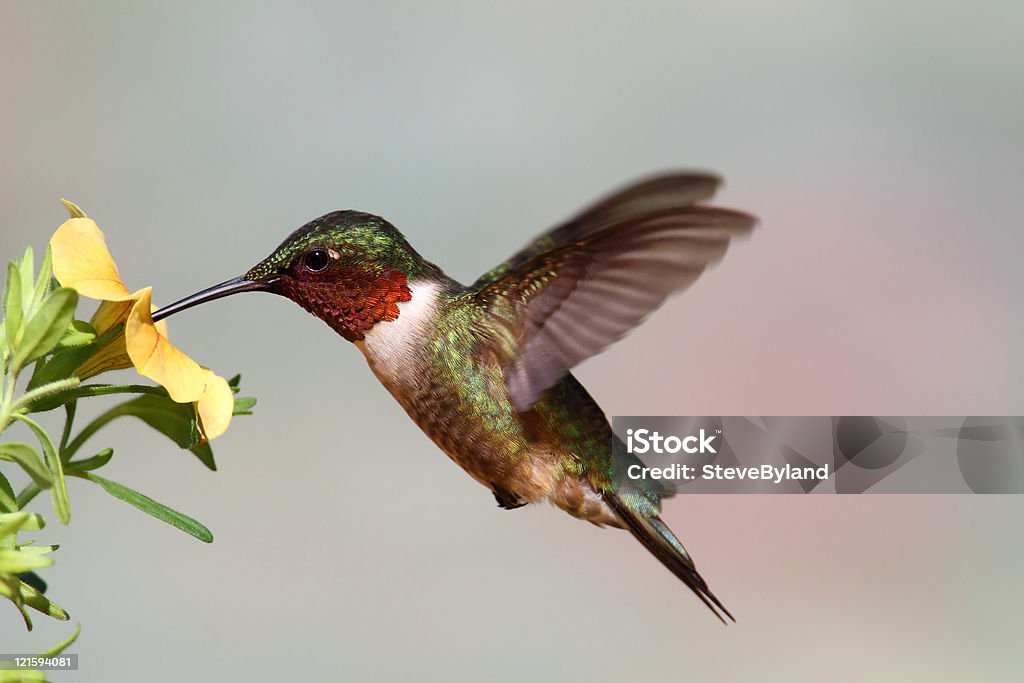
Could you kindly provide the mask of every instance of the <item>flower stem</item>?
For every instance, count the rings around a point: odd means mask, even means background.
[[[16,382],[16,374],[12,373],[4,376],[4,383],[3,394],[0,398],[0,433],[3,432],[13,419],[12,417],[13,409],[12,405]]]
[[[62,457],[65,461],[69,461],[85,442],[100,429],[108,423],[121,415],[121,405],[112,408],[100,415],[87,425],[81,431],[64,450]]]
[[[18,509],[24,509],[41,491],[38,485],[31,481],[17,496]]]
[[[140,384],[122,385],[90,384],[71,387],[62,397],[68,400],[73,400],[84,397],[120,394],[150,394],[162,396],[167,396],[167,391],[161,387]]]
[[[76,377],[71,377],[66,379],[53,382],[27,392],[12,404],[12,412],[18,411],[25,407],[29,406],[35,401],[48,395],[75,388],[79,386],[80,380]]]
[[[77,407],[77,400],[72,400],[65,404],[66,417],[58,449],[59,455],[62,461],[66,463],[68,459],[65,455],[68,440],[72,429]]]

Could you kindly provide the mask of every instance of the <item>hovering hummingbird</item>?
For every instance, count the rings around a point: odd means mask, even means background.
[[[659,516],[661,499],[671,494],[656,482],[626,478],[624,456],[613,456],[613,434],[605,414],[569,369],[622,337],[672,293],[690,286],[710,263],[721,259],[732,237],[749,232],[756,220],[745,213],[702,205],[716,191],[721,179],[707,174],[677,173],[654,177],[621,189],[539,237],[468,287],[447,276],[439,267],[421,257],[394,226],[378,216],[351,210],[331,212],[294,231],[272,254],[244,274],[158,310],[154,321],[203,302],[246,291],[263,291],[285,296],[319,318],[363,352],[373,373],[433,442],[472,477],[491,490],[499,506],[509,510],[546,500],[576,517],[597,524],[627,529],[722,620],[733,617],[708,587],[683,545]]]

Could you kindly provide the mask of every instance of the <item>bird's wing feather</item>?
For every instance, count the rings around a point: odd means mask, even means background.
[[[606,225],[614,219],[622,219],[656,211],[683,208],[710,198],[720,185],[722,179],[712,174],[693,172],[677,172],[650,177],[622,188],[587,207],[565,222],[540,235],[506,261],[480,277],[470,288],[480,290],[519,268],[538,255],[557,247],[571,243]]]
[[[638,193],[637,187],[658,187],[656,178],[619,194],[620,204],[606,199],[548,235],[554,237],[547,248],[529,246],[508,262],[515,267],[486,282],[475,294],[478,302],[485,307],[501,360],[506,384],[516,409],[526,412],[545,389],[553,385],[576,364],[597,353],[627,333],[670,294],[691,285],[709,264],[721,259],[732,236],[749,231],[755,219],[738,211],[695,205],[683,205],[654,199],[657,193]],[[645,195],[651,202],[646,204],[639,195]]]

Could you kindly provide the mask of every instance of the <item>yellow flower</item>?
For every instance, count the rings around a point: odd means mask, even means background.
[[[124,328],[114,339],[74,371],[75,376],[84,379],[109,370],[134,367],[138,373],[161,384],[175,402],[194,404],[203,440],[215,438],[226,431],[234,409],[234,395],[226,380],[196,363],[168,341],[165,322],[154,323],[152,319],[151,286],[130,293],[123,283],[98,225],[73,204],[64,202],[73,217],[61,225],[50,241],[54,275],[61,285],[75,289],[82,295],[102,301],[90,322],[99,335],[124,322]]]

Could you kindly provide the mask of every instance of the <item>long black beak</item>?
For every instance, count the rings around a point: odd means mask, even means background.
[[[154,322],[161,320],[173,314],[205,302],[217,299],[241,292],[254,291],[268,291],[274,279],[252,281],[239,276],[196,293],[167,306],[162,307],[151,316]]]

